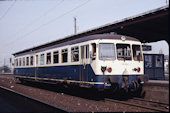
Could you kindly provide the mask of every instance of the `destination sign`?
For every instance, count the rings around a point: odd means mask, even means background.
[[[152,46],[150,45],[142,45],[143,52],[144,51],[151,51],[152,50]]]

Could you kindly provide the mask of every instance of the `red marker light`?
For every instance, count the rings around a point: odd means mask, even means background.
[[[140,68],[138,67],[137,71],[140,72]]]
[[[109,73],[112,72],[112,68],[110,66],[107,70]]]

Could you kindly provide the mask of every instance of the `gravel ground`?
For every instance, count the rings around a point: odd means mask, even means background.
[[[40,100],[56,106],[71,112],[141,112],[141,111],[142,110],[131,107],[125,105],[121,105],[117,103],[113,104],[108,103],[101,100],[89,99],[89,98],[87,99],[82,97],[81,94],[75,94],[78,92],[72,92],[72,90],[67,89],[67,91],[60,90],[61,88],[56,89],[58,90],[50,90],[54,88],[50,88],[49,89],[47,88],[51,86],[46,85],[46,88],[39,88],[39,85],[38,87],[32,83],[28,83],[25,85],[17,83],[16,82],[13,75],[0,75],[0,85],[6,87],[24,94]],[[84,95],[89,95],[88,92],[83,92]],[[142,111],[142,112],[146,112],[147,111]],[[56,87],[60,87],[58,86],[56,85]],[[80,90],[78,93],[81,92]]]

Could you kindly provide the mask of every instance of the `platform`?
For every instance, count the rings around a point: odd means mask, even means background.
[[[169,87],[169,81],[163,80],[150,80],[144,84],[149,85],[162,86],[164,86],[167,87],[165,86]]]
[[[147,99],[160,102],[164,103],[168,103],[169,105],[169,81],[161,80],[150,80],[143,85],[143,89],[142,93],[145,99]]]

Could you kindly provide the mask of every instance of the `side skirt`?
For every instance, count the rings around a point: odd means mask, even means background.
[[[25,76],[21,76],[15,75],[15,78],[18,79],[22,79],[26,81],[27,81],[42,82],[55,84],[60,83],[68,84],[69,86],[69,84],[72,85],[70,84],[79,85],[80,87],[93,88],[102,88],[104,86],[104,82],[91,82],[83,81],[69,80],[58,79],[46,78],[32,77]],[[112,85],[110,84],[105,83],[106,88],[107,87],[109,87]]]

